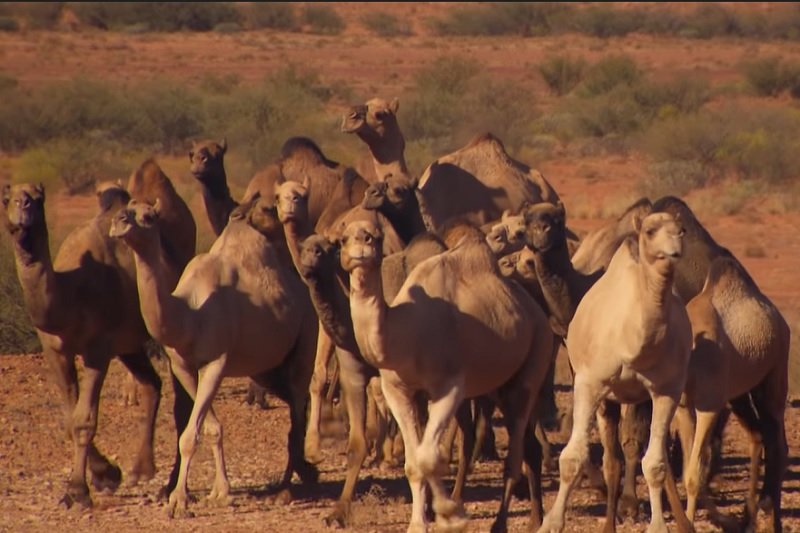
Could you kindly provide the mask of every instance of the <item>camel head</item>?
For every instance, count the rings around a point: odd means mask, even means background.
[[[300,252],[300,274],[305,279],[313,279],[320,275],[321,272],[330,271],[335,271],[337,258],[337,246],[324,237],[318,234],[312,234],[302,242]]]
[[[541,202],[528,207],[525,211],[527,222],[526,244],[538,252],[545,252],[566,244],[565,208],[560,201],[555,205],[545,202]]]
[[[129,194],[120,181],[104,181],[97,184],[95,191],[99,207],[101,212],[106,212],[110,210],[117,210],[128,205],[131,198]]]
[[[225,138],[220,143],[210,140],[206,140],[198,142],[193,142],[192,148],[189,152],[190,168],[191,174],[199,181],[203,184],[209,187],[220,186],[214,181],[220,179],[220,176],[224,176],[224,155],[227,149],[227,142]]]
[[[154,205],[141,201],[131,200],[126,207],[120,210],[112,219],[109,233],[109,237],[122,239],[134,249],[140,249],[145,243],[149,243],[159,236],[158,220],[160,215],[160,201],[156,200]]]
[[[283,227],[278,217],[278,210],[277,206],[266,198],[261,196],[259,192],[256,192],[247,203],[240,205],[231,212],[230,220],[246,220],[249,225],[266,237],[269,241],[274,242],[283,239]]]
[[[663,274],[667,274],[673,270],[675,264],[681,256],[683,251],[683,238],[685,231],[680,223],[669,213],[659,212],[650,214],[638,223],[635,228],[638,235],[638,253],[640,260],[654,267]]]
[[[490,229],[486,236],[486,241],[494,254],[500,256],[520,249],[524,244],[526,232],[526,217],[524,213],[513,215],[510,210],[505,210],[501,216],[501,220]]]
[[[362,208],[375,210],[390,209],[398,211],[402,211],[408,205],[415,194],[416,182],[406,175],[400,175],[388,174],[383,179],[372,184],[366,189],[362,203]]]
[[[44,209],[45,195],[43,185],[20,184],[18,185],[5,185],[2,190],[2,203],[6,212],[6,224],[10,233],[16,237],[23,238],[30,230],[45,224],[45,214]]]
[[[341,264],[344,269],[349,272],[360,266],[370,268],[379,268],[382,260],[382,243],[383,235],[380,227],[375,223],[368,221],[354,221],[347,226],[341,238]]]
[[[399,100],[395,97],[391,102],[378,98],[370,99],[366,104],[350,107],[343,117],[341,131],[345,133],[355,133],[360,136],[383,139],[389,130],[399,130],[397,123],[396,114],[399,108]]]
[[[505,277],[509,277],[513,276],[516,271],[516,267],[520,252],[518,251],[503,256],[498,259],[498,266],[501,274]]]
[[[308,221],[308,200],[310,181],[306,175],[302,184],[295,181],[287,180],[276,184],[275,200],[275,204],[280,222],[284,224],[291,221],[298,222],[304,222]]]
[[[526,245],[518,252],[517,259],[515,266],[515,270],[520,279],[527,281],[537,281],[537,276],[535,262],[535,253],[531,248]]]

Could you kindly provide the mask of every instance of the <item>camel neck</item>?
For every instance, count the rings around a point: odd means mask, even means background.
[[[382,180],[387,174],[400,175],[408,175],[408,170],[404,156],[405,144],[404,138],[398,127],[394,127],[385,136],[369,135],[365,135],[361,136],[362,140],[367,144],[373,159],[373,163],[379,180]]]
[[[387,322],[388,308],[383,295],[381,274],[379,265],[370,268],[358,266],[350,274],[350,297],[351,313],[355,338],[360,352],[366,361],[377,368],[391,368],[391,359],[387,352],[390,345],[388,341]]]
[[[61,293],[53,267],[49,246],[49,240],[46,225],[43,220],[39,225],[33,227],[14,239],[14,247],[17,273],[22,287],[25,304],[34,326],[38,329],[50,332],[57,331],[61,328],[62,318],[58,310],[63,308],[61,304]]]
[[[353,325],[347,293],[340,283],[335,272],[326,271],[312,278],[307,278],[306,281],[313,304],[317,312],[320,322],[336,346],[353,353],[359,353],[353,330]]]
[[[391,223],[397,232],[398,236],[403,240],[406,245],[416,236],[423,233],[427,230],[421,213],[418,199],[415,191],[411,191],[409,198],[405,206],[401,209],[396,209],[391,206],[381,211]]]
[[[178,274],[169,264],[161,248],[160,239],[156,238],[133,248],[137,279],[137,285],[142,315],[148,331],[158,342],[171,347],[178,347],[182,345],[187,333],[184,328],[189,310],[184,303],[172,295],[172,291],[177,283]]]
[[[303,271],[300,264],[300,246],[303,240],[308,237],[311,233],[308,223],[302,224],[295,220],[291,220],[283,223],[285,239],[289,254],[297,272]]]
[[[535,252],[534,257],[537,277],[550,314],[559,324],[563,331],[567,331],[581,297],[578,293],[576,274],[570,260],[566,244],[543,252]]]
[[[204,202],[209,220],[215,235],[219,236],[222,232],[227,224],[231,211],[238,205],[231,197],[224,168],[219,170],[208,179],[201,182]]]
[[[669,318],[674,271],[672,266],[663,271],[645,262],[641,257],[639,265],[639,278],[640,302],[644,335],[647,340],[646,344],[658,344],[664,341],[663,334],[669,321]]]

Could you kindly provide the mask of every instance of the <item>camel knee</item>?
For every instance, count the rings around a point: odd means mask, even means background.
[[[666,470],[667,466],[663,456],[659,457],[653,457],[646,454],[642,461],[642,470],[645,478],[649,486],[656,487],[663,487],[667,474]]]
[[[222,441],[223,433],[222,427],[218,420],[208,417],[204,424],[204,434],[214,443],[219,443]]]
[[[588,458],[588,454],[582,454],[576,453],[566,448],[562,452],[559,458],[559,468],[561,480],[564,483],[570,483],[578,476],[582,469]]]
[[[182,457],[189,457],[193,452],[197,441],[196,434],[194,431],[185,430],[180,437],[179,442],[179,450]]]
[[[422,475],[426,477],[438,475],[443,467],[443,459],[439,452],[439,447],[437,446],[422,445],[417,449],[416,458],[417,467]]]

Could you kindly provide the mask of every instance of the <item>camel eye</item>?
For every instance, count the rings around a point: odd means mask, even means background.
[[[683,237],[684,236],[686,232],[685,229],[682,228],[679,232],[678,235],[679,237]]]
[[[651,229],[647,229],[645,232],[648,237],[652,237],[656,234],[655,229],[649,228]]]

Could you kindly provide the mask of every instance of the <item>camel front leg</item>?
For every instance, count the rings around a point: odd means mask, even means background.
[[[213,406],[209,406],[203,427],[204,434],[210,438],[215,465],[215,480],[207,500],[214,505],[221,506],[231,505],[232,499],[229,495],[230,489],[230,485],[227,474],[223,445],[223,430],[222,425],[214,411]],[[200,378],[200,387],[202,388],[205,373],[205,369]]]
[[[591,421],[602,398],[607,395],[607,391],[601,384],[594,382],[583,374],[579,373],[574,376],[574,394],[572,430],[569,441],[561,453],[559,459],[560,482],[557,496],[552,508],[545,516],[539,533],[558,533],[563,530],[567,503],[569,496],[579,481],[581,473],[589,461],[589,445],[588,440]]]
[[[639,514],[639,501],[636,490],[637,472],[644,443],[647,437],[651,417],[652,403],[648,400],[638,404],[626,404],[621,407],[621,421],[619,433],[619,437],[624,457],[624,471],[622,488],[617,507],[617,513],[625,518],[630,518],[636,521]]]
[[[597,411],[597,417],[598,431],[603,449],[602,469],[607,490],[607,500],[606,519],[604,527],[604,531],[608,533],[616,531],[616,513],[621,470],[620,458],[622,451],[619,443],[618,432],[620,417],[620,407],[618,403],[607,400],[601,403]]]
[[[426,498],[425,481],[422,473],[417,466],[417,453],[419,446],[419,421],[416,404],[414,400],[414,391],[407,389],[395,374],[387,371],[381,371],[381,380],[384,397],[398,425],[404,443],[405,459],[405,470],[412,497],[412,510],[408,533],[427,533],[428,525],[424,510]]]
[[[196,419],[198,406],[197,400],[198,388],[198,373],[186,364],[174,350],[168,350],[173,378],[180,384],[182,389],[188,394],[193,403],[190,415],[183,429],[178,436],[178,470],[174,485],[170,491],[167,487],[168,500],[167,511],[169,517],[185,514],[187,501],[188,453],[194,451],[194,447],[198,430]]]
[[[134,376],[136,382],[142,385],[143,393],[142,398],[145,416],[142,422],[141,440],[136,458],[132,467],[127,476],[127,485],[134,486],[141,480],[148,481],[154,477],[156,468],[154,458],[153,443],[157,411],[160,403],[161,385],[161,379],[144,351],[120,356],[121,361],[129,371],[129,375]]]
[[[440,446],[442,438],[454,419],[454,415],[459,407],[463,403],[462,386],[457,383],[443,389],[447,392],[432,397],[429,407],[429,416],[422,439],[416,454],[416,462],[415,466],[431,488],[433,497],[433,508],[436,514],[437,529],[442,528],[446,530],[459,530],[466,526],[466,517],[462,504],[452,499],[445,490],[440,477],[449,471],[449,465],[442,456]]]
[[[471,465],[470,461],[472,453],[475,447],[475,432],[470,401],[463,401],[456,412],[456,420],[460,431],[462,435],[462,441],[459,450],[459,458],[458,467],[455,484],[451,495],[452,499],[458,502],[462,500],[462,495],[467,473],[470,469]]]
[[[651,520],[647,533],[667,533],[667,529],[663,514],[662,501],[662,492],[666,484],[668,498],[678,527],[678,531],[684,532],[692,529],[683,510],[669,465],[666,459],[666,440],[669,427],[677,405],[677,398],[652,394],[653,410],[649,444],[642,462],[643,473],[648,485],[651,509]]]
[[[84,369],[77,402],[73,411],[70,424],[74,451],[73,466],[67,490],[61,501],[68,508],[75,504],[85,508],[91,506],[92,502],[86,482],[86,469],[89,450],[96,432],[100,393],[107,372],[109,361],[109,357],[88,357],[84,356]]]
[[[333,511],[325,520],[327,525],[336,524],[341,527],[347,527],[351,520],[351,502],[360,471],[367,454],[367,447],[365,431],[366,421],[366,396],[367,378],[364,374],[363,365],[356,355],[337,347],[337,356],[339,360],[340,374],[340,383],[343,394],[349,422],[349,433],[347,449],[347,470],[345,482],[339,499]]]
[[[304,453],[306,460],[313,464],[319,464],[323,458],[320,448],[320,428],[322,401],[327,377],[327,368],[335,347],[320,323],[318,331],[314,367],[309,388],[310,406],[304,445]]]

